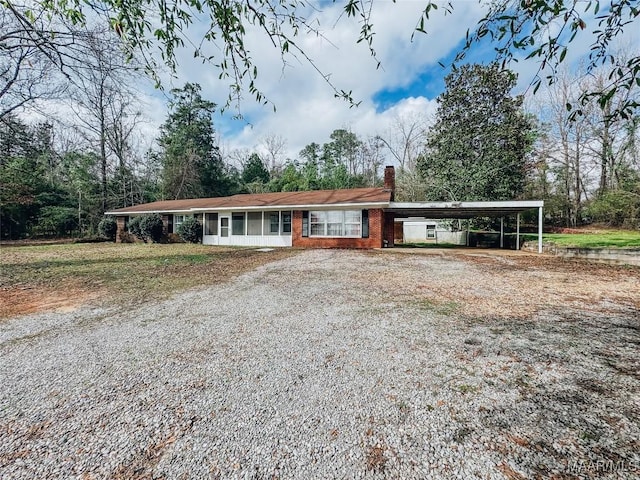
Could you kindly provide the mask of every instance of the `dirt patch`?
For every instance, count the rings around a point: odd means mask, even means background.
[[[79,288],[67,288],[63,291],[57,289],[37,288],[26,288],[28,287],[16,288],[7,287],[0,289],[0,318],[8,318],[14,316],[46,311],[54,311],[69,312],[74,310],[83,304],[100,297],[98,293],[85,291]]]
[[[88,302],[101,303],[119,303],[133,305],[169,297],[174,294],[188,289],[220,283],[267,263],[297,254],[294,249],[276,249],[266,252],[253,249],[221,248],[185,244],[167,245],[147,245],[74,244],[21,247],[15,247],[2,251],[2,270],[0,274],[0,318],[45,311],[70,311]]]

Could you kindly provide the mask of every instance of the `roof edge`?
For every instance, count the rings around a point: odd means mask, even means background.
[[[387,208],[390,204],[389,200],[384,202],[348,202],[329,204],[312,204],[280,205],[247,206],[245,207],[198,207],[187,209],[132,211],[121,210],[105,212],[105,215],[110,215],[114,216],[131,214],[166,213],[193,213],[235,211],[278,210],[299,210],[315,208],[317,209],[346,208],[356,206],[360,208]]]

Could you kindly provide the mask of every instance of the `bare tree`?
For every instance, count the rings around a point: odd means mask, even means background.
[[[426,192],[428,187],[424,179],[415,168],[414,170],[400,170],[397,175],[396,180],[396,188],[395,197],[396,201],[404,201],[408,202],[423,201],[427,198]]]
[[[284,156],[287,143],[286,139],[280,135],[272,133],[270,133],[263,139],[263,149],[266,154],[262,156],[268,163],[267,167],[272,173],[280,170],[284,162]]]
[[[360,169],[368,186],[374,186],[378,183],[379,175],[382,167],[386,160],[384,153],[386,145],[382,139],[378,136],[372,136],[367,139],[367,141],[362,143],[359,150],[360,162]]]
[[[591,172],[587,160],[588,134],[587,116],[577,117],[572,120],[566,105],[576,101],[583,90],[580,81],[565,70],[558,77],[558,81],[548,89],[546,100],[540,104],[539,114],[540,120],[546,124],[547,134],[541,138],[536,148],[539,159],[545,156],[549,165],[549,170],[545,171],[553,176],[552,180],[558,197],[562,199],[562,215],[567,226],[574,226],[581,221],[581,212],[583,203],[587,200],[589,177]]]
[[[640,96],[640,89],[632,87],[628,89],[620,89],[604,101],[600,101],[591,109],[591,113],[588,118],[590,126],[590,134],[592,141],[588,143],[589,151],[599,171],[598,190],[599,195],[619,188],[619,170],[625,166],[625,154],[634,142],[634,138],[637,133],[637,117],[622,118],[613,114],[631,101],[637,101]],[[591,89],[603,89],[609,81],[610,73],[609,69],[600,69],[593,73],[586,88]],[[620,57],[624,58],[624,53],[620,53]]]
[[[64,87],[56,77],[55,64],[48,49],[55,40],[46,37],[42,37],[28,32],[19,18],[14,15],[10,8],[0,8],[0,121],[4,118],[18,110],[32,105],[37,100],[41,99],[54,98],[60,95]],[[40,18],[34,18],[34,28],[42,28],[44,21]],[[65,44],[65,39],[58,39],[55,44]]]
[[[394,116],[392,125],[387,135],[378,137],[386,145],[392,155],[398,163],[401,170],[407,169],[411,171],[415,169],[417,159],[424,147],[426,137],[428,122],[423,115],[415,113],[399,115]]]
[[[98,150],[100,164],[101,198],[103,212],[108,208],[108,176],[111,158],[115,156],[116,168],[122,170],[126,169],[126,155],[130,151],[129,138],[139,121],[140,113],[132,106],[135,102],[134,92],[128,87],[136,74],[136,69],[132,64],[127,62],[124,54],[110,32],[103,30],[95,30],[84,37],[87,55],[81,64],[73,64],[76,73],[71,91],[70,104],[83,129],[87,142]]]

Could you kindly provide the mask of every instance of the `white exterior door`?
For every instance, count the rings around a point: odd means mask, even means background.
[[[230,245],[230,216],[220,216],[219,221],[219,227],[218,234],[219,232],[218,241],[219,239],[218,245]]]

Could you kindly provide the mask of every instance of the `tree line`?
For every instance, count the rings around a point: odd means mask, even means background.
[[[379,185],[380,166],[392,160],[398,167],[398,198],[448,200],[542,197],[547,203],[548,221],[564,226],[596,221],[633,226],[638,223],[638,91],[640,76],[638,51],[620,51],[620,40],[640,19],[636,1],[589,2],[580,10],[574,2],[491,2],[485,14],[467,33],[465,43],[456,56],[434,119],[421,116],[397,118],[390,130],[365,139],[346,128],[336,129],[325,143],[311,143],[295,158],[281,158],[286,140],[276,135],[266,139],[266,152],[222,152],[210,116],[217,106],[200,97],[200,86],[188,84],[172,92],[167,117],[151,150],[140,148],[142,116],[134,87],[144,77],[158,81],[163,67],[175,73],[178,49],[191,44],[195,55],[219,72],[219,81],[229,87],[228,107],[240,114],[242,97],[248,93],[259,103],[269,103],[260,90],[258,72],[244,41],[248,29],[255,28],[269,39],[286,64],[291,55],[308,60],[338,97],[356,105],[351,93],[340,89],[301,47],[303,35],[323,35],[324,30],[305,2],[282,0],[229,0],[222,9],[218,0],[169,6],[107,0],[84,5],[55,1],[35,4],[7,0],[0,5],[0,231],[2,238],[35,235],[92,234],[104,210],[158,199],[270,191]],[[344,21],[355,21],[374,61],[376,57],[372,16],[375,7],[365,0],[343,0]],[[539,65],[532,83],[536,103],[510,94],[516,79],[505,67],[517,56]],[[570,75],[562,69],[573,41],[587,31],[592,45],[580,71]],[[498,64],[480,66],[464,65],[466,53],[489,37]],[[52,101],[67,108],[63,121],[33,121],[21,114],[36,111]],[[454,11],[453,2],[426,2],[413,34],[426,34],[433,10]],[[211,19],[203,38],[193,38],[189,27],[198,17]]]
[[[380,184],[379,172],[383,163],[382,144],[378,141],[363,142],[354,132],[343,129],[335,130],[325,144],[311,143],[301,152],[299,159],[282,158],[284,139],[273,137],[265,142],[270,149],[266,155],[248,151],[235,151],[224,155],[220,148],[213,121],[216,105],[202,97],[200,85],[188,83],[181,88],[172,90],[166,119],[160,128],[154,147],[142,154],[135,148],[136,129],[140,126],[138,116],[109,116],[114,110],[96,107],[113,98],[111,92],[102,100],[95,96],[94,110],[86,107],[71,124],[42,122],[30,124],[11,112],[0,120],[0,222],[2,238],[70,236],[91,236],[97,234],[104,211],[156,200],[225,196],[240,193],[351,188]]]
[[[294,159],[284,156],[286,140],[276,135],[266,139],[263,150],[222,151],[212,118],[217,106],[202,97],[200,85],[188,83],[171,91],[166,118],[152,147],[142,154],[137,146],[141,117],[135,108],[134,93],[123,87],[122,78],[136,73],[111,66],[96,71],[75,91],[68,123],[54,122],[29,123],[11,111],[0,119],[0,199],[2,239],[41,236],[94,235],[105,210],[158,200],[221,196],[245,193],[351,188],[381,185],[382,166],[393,161],[398,167],[397,198],[404,201],[438,200],[453,201],[476,200],[544,199],[549,224],[574,226],[595,221],[636,228],[640,220],[640,152],[638,148],[638,116],[610,116],[617,103],[637,98],[636,88],[613,95],[605,105],[594,99],[579,118],[573,118],[566,105],[593,86],[583,82],[598,82],[607,77],[562,74],[545,97],[535,96],[536,103],[527,104],[521,95],[511,95],[518,77],[495,63],[487,65],[464,65],[447,76],[445,90],[438,98],[438,108],[434,118],[417,115],[397,118],[389,130],[365,139],[345,127],[334,130],[325,142],[306,145]],[[106,56],[98,55],[97,65]]]

